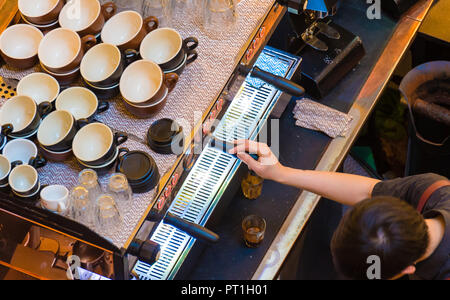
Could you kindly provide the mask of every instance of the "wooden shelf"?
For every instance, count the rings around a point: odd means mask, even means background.
[[[18,12],[18,7],[17,0],[0,0],[0,33],[3,32],[14,19]]]

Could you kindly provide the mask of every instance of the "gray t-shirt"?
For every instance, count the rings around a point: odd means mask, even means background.
[[[412,279],[435,280],[446,280],[450,279],[450,186],[445,186],[435,191],[429,198],[423,209],[422,214],[424,218],[429,219],[434,218],[441,215],[445,222],[445,231],[443,239],[432,255],[427,259],[417,264],[416,268],[416,273],[411,277]],[[390,196],[399,198],[406,201],[415,208],[417,208],[420,200],[426,189],[436,182],[449,179],[435,174],[424,174],[384,181],[377,184],[372,192],[372,196]]]

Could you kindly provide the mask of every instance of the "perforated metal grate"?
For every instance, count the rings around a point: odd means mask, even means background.
[[[208,146],[202,153],[194,167],[168,210],[173,214],[184,219],[199,224],[203,224],[202,219],[211,202],[223,183],[236,161],[234,157],[222,151]],[[161,223],[154,233],[151,239],[161,245],[161,254],[160,258],[154,265],[150,266],[144,263],[140,262],[136,265],[135,270],[140,276],[141,281],[150,279],[155,280],[168,278],[175,264],[190,241],[190,236],[167,224]]]
[[[8,99],[16,95],[17,93],[16,88],[12,86],[8,83],[4,81],[2,77],[0,77],[0,98],[3,100]]]

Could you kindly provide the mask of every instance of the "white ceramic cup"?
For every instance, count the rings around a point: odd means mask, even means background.
[[[34,73],[27,76],[20,80],[17,86],[17,95],[23,95],[28,96],[34,100],[38,104],[44,102],[48,102],[52,103],[57,97],[60,91],[60,86],[57,80],[52,76],[48,74],[42,73]]]
[[[40,196],[41,200],[41,204],[44,208],[54,212],[63,213],[67,211],[69,204],[69,190],[65,187],[61,185],[51,185],[42,189]]]
[[[30,160],[38,155],[38,149],[36,145],[31,141],[27,139],[15,139],[8,142],[3,150],[3,155],[11,162],[17,161],[21,161],[24,165],[28,165]]]
[[[28,165],[21,165],[14,168],[11,172],[8,179],[9,184],[11,188],[15,194],[21,197],[31,197],[37,194],[39,190],[40,186],[39,177],[37,170],[33,167]]]
[[[74,116],[76,120],[87,119],[93,116],[97,111],[99,105],[97,96],[93,92],[88,89],[81,87],[71,87],[62,92],[58,97],[55,103],[56,110],[64,110],[70,112]]]

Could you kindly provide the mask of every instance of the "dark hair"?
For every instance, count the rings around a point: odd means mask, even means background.
[[[370,266],[367,261],[370,256],[376,255],[380,258],[381,268],[381,279],[390,279],[399,274],[406,268],[412,265],[424,255],[429,243],[428,229],[424,219],[411,205],[397,198],[389,197],[375,197],[360,202],[345,214],[333,236],[331,244],[331,250],[335,266],[340,274],[349,279],[363,280],[368,279],[367,271]]]

